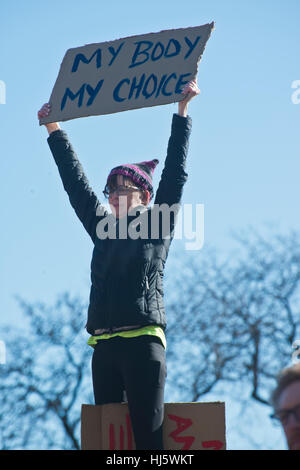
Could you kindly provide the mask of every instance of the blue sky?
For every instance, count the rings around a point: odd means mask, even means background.
[[[86,1],[54,0],[50,2],[3,0],[0,7],[0,79],[6,84],[6,101],[0,107],[1,232],[0,257],[1,262],[0,279],[1,293],[0,322],[22,324],[22,318],[13,295],[17,294],[29,301],[39,300],[51,303],[64,289],[87,298],[90,284],[89,273],[92,246],[89,238],[70,207],[47,143],[47,129],[38,125],[36,114],[41,105],[48,101],[64,55],[69,48],[167,29],[195,26],[215,21],[215,27],[199,66],[198,82],[202,94],[191,102],[189,109],[193,124],[187,167],[189,176],[182,203],[205,205],[204,229],[205,237],[203,251],[211,244],[226,255],[233,247],[230,235],[232,230],[245,229],[250,225],[260,230],[268,223],[273,224],[274,230],[300,229],[299,210],[299,176],[300,172],[299,143],[300,106],[292,102],[292,81],[300,80],[299,59],[300,31],[299,27],[300,5],[299,0],[192,0],[188,2],[173,0],[144,2],[138,1]],[[77,119],[62,124],[74,146],[94,190],[101,196],[106,177],[111,168],[123,162],[135,162],[158,157],[160,162],[155,171],[154,184],[156,189],[163,166],[173,111],[177,112],[177,106],[172,104],[109,115]],[[176,240],[170,251],[170,258],[183,248]]]

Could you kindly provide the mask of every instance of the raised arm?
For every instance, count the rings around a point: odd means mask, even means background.
[[[178,113],[173,115],[171,134],[168,144],[167,153],[164,167],[161,178],[155,198],[154,203],[159,205],[165,203],[171,206],[174,204],[179,204],[182,196],[183,187],[187,179],[187,174],[185,170],[189,141],[192,124],[191,118],[187,115],[188,109],[188,104],[192,98],[200,93],[200,91],[195,81],[190,81],[184,88],[182,92],[186,97],[178,103]]]
[[[66,132],[61,129],[58,123],[45,124],[49,134],[48,143],[58,168],[63,185],[69,197],[70,202],[80,220],[95,244],[96,232],[96,225],[102,217],[107,215],[107,211],[100,203],[96,195],[90,186],[88,180],[73,148],[68,139]],[[44,105],[38,113],[38,118],[48,115],[50,111],[49,105]]]

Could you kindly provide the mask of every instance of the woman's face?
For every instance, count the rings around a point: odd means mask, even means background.
[[[109,204],[111,208],[113,215],[117,218],[123,217],[127,214],[129,210],[139,205],[143,204],[143,191],[141,190],[132,188],[126,192],[125,191],[120,193],[114,192],[109,195]],[[136,186],[131,181],[127,179],[122,175],[116,175],[116,187],[129,187]],[[149,199],[149,193],[147,203],[148,205]]]

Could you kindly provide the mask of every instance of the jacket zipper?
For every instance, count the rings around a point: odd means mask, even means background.
[[[146,288],[144,296],[144,307],[146,313],[148,309],[147,295],[149,290],[149,282],[147,274],[145,277],[145,286]]]

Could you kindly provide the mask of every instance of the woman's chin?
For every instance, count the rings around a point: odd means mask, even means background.
[[[121,208],[117,206],[112,206],[111,211],[112,209],[112,213],[116,218],[120,218],[125,216],[126,214],[127,216],[127,208]]]

